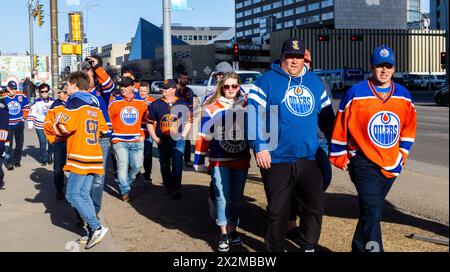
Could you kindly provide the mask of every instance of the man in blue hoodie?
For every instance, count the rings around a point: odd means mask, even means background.
[[[295,197],[298,204],[297,211],[300,215],[300,242],[302,249],[307,252],[314,252],[320,238],[323,210],[323,181],[321,171],[315,159],[316,154],[319,147],[318,138],[318,127],[325,133],[327,140],[331,138],[334,116],[331,101],[321,80],[314,74],[308,71],[304,66],[305,45],[302,40],[290,38],[283,43],[281,59],[273,64],[271,70],[263,75],[254,85],[251,89],[248,98],[247,118],[248,136],[251,146],[254,151],[258,167],[260,167],[268,203],[266,221],[267,225],[265,238],[266,248],[269,252],[278,252],[283,250],[290,210],[291,196]]]

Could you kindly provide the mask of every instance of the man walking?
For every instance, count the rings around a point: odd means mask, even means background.
[[[178,77],[178,81],[176,95],[179,98],[187,102],[188,105],[191,112],[192,115],[193,113],[194,94],[193,90],[186,86],[189,84],[189,74],[185,72],[181,72]],[[191,160],[191,142],[188,137],[185,141],[184,158],[184,165],[187,167],[193,167],[193,164]]]
[[[331,102],[321,81],[316,75],[308,71],[304,64],[305,47],[302,40],[290,38],[285,41],[282,47],[281,60],[274,63],[271,70],[262,76],[251,89],[248,99],[248,106],[247,110],[250,144],[256,155],[257,164],[261,171],[268,203],[267,212],[266,247],[269,252],[275,252],[282,251],[286,235],[291,203],[291,195],[295,197],[301,220],[300,229],[300,242],[303,252],[315,252],[320,237],[323,211],[323,184],[321,172],[315,159],[319,146],[317,134],[319,120],[321,129],[330,137],[332,128],[333,116]],[[271,128],[269,137],[265,137],[266,125]],[[278,126],[272,130],[273,123],[278,116]]]
[[[110,105],[108,109],[109,116],[112,122],[113,128],[112,141],[114,152],[117,162],[118,171],[117,178],[120,189],[122,200],[127,202],[131,200],[130,197],[131,186],[135,180],[143,164],[143,158],[145,135],[141,128],[143,123],[147,123],[148,115],[148,107],[145,101],[138,94],[134,92],[134,81],[130,78],[126,77],[120,82],[121,92]]]
[[[142,123],[142,129],[144,132],[145,137],[144,150],[144,172],[143,176],[145,181],[151,183],[152,181],[151,175],[152,171],[153,146],[153,140],[150,136],[147,127],[148,119],[146,123]],[[150,84],[146,81],[142,81],[139,85],[139,94],[142,99],[146,102],[148,107],[156,100],[150,96]]]
[[[0,189],[2,189],[4,185],[4,176],[3,165],[4,155],[5,145],[7,141],[8,137],[9,123],[9,112],[6,104],[5,103],[5,99],[3,95],[3,90],[0,90]]]
[[[9,128],[8,139],[9,145],[6,149],[6,158],[5,165],[8,170],[14,170],[14,167],[21,167],[21,162],[23,149],[24,139],[24,124],[27,119],[29,111],[29,103],[27,97],[22,93],[17,91],[17,83],[14,81],[9,81],[7,85],[7,94],[5,98],[5,103],[8,107],[9,111]],[[15,142],[15,148],[13,152],[13,138]]]

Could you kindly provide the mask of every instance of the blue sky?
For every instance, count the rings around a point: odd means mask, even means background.
[[[134,36],[140,16],[158,26],[162,25],[162,0],[58,0],[59,10],[59,39],[61,43],[64,38],[64,34],[68,32],[68,15],[63,12],[83,10],[86,21],[88,18],[87,32],[90,43],[97,47],[110,43],[126,43]],[[22,54],[29,50],[27,0],[0,0],[0,9],[2,13],[0,27],[0,51],[7,53],[15,52]],[[178,23],[191,26],[234,26],[234,0],[188,0],[188,6],[194,10],[172,12],[172,23]],[[50,19],[49,0],[40,0],[40,4],[44,4],[45,16],[45,24],[39,29],[35,23],[34,31],[35,50],[37,54],[50,55]],[[95,3],[99,5],[89,10],[87,19],[87,3]]]
[[[87,32],[91,45],[99,46],[111,43],[127,43],[135,33],[140,16],[158,26],[162,24],[162,0],[59,0],[59,30],[60,42],[62,42],[65,34],[68,30],[68,16],[64,12],[82,10],[87,20]],[[0,8],[2,12],[0,28],[0,51],[7,53],[15,52],[23,55],[29,48],[28,27],[27,0],[0,0]],[[188,6],[194,9],[187,11],[172,12],[172,22],[190,26],[234,26],[234,0],[188,0]],[[44,5],[45,13],[45,24],[41,29],[35,25],[34,37],[36,54],[50,55],[50,37],[49,0],[39,0]],[[429,0],[424,0],[424,13],[429,11]],[[99,4],[88,11],[87,15],[87,3],[94,3]]]

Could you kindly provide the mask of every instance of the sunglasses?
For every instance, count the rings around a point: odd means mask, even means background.
[[[234,90],[238,89],[239,87],[239,85],[238,84],[234,84],[232,85],[224,85],[223,88],[225,91],[229,90],[230,88]]]
[[[49,91],[40,91],[40,93],[49,93]]]

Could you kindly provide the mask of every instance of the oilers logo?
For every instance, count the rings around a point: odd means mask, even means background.
[[[167,114],[162,117],[160,121],[160,128],[162,133],[168,136],[172,134],[172,133],[175,134],[178,132],[179,126],[178,118],[174,115],[170,114]]]
[[[137,109],[133,107],[129,106],[123,109],[120,114],[121,121],[126,125],[132,126],[136,124],[138,122],[139,118],[139,113]]]
[[[20,103],[19,103],[15,101],[10,101],[12,102],[8,103],[9,114],[13,116],[18,115],[21,111],[21,107]]]
[[[42,114],[45,116],[47,116],[49,106],[48,108],[48,106],[44,106],[42,109]]]
[[[379,147],[387,149],[392,147],[398,142],[400,134],[400,120],[398,116],[394,113],[385,111],[386,112],[380,112],[371,118],[368,128],[368,133],[370,138],[373,143]]]
[[[289,111],[293,114],[300,117],[305,117],[310,115],[313,111],[315,104],[315,100],[313,95],[311,91],[307,87],[303,86],[294,86],[289,89],[286,94],[284,101]]]
[[[222,128],[222,133],[221,131],[222,136],[220,140],[218,142],[222,149],[225,150],[229,153],[236,154],[241,152],[247,149],[248,145],[248,142],[244,140],[244,136],[240,129],[233,130],[229,136],[232,137],[229,139],[225,134]]]

